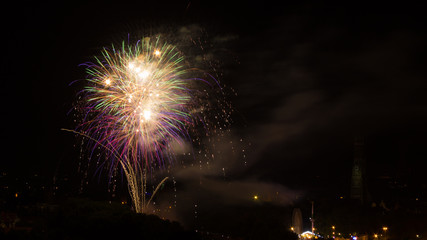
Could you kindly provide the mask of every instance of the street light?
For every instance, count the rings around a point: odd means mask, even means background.
[[[387,226],[383,226],[382,231],[383,229],[385,238],[387,238],[387,233],[388,227]]]

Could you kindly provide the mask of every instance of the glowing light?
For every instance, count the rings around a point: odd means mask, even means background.
[[[159,50],[155,50],[154,54],[157,56],[160,56],[161,52]]]
[[[255,194],[253,197],[254,200],[257,200],[258,198],[257,194],[256,196]]]
[[[308,231],[301,233],[301,238],[309,239],[313,238],[317,238],[317,235],[315,233]]]
[[[144,110],[143,115],[143,116],[145,120],[150,120],[152,113],[150,110]]]
[[[15,198],[19,197],[18,196],[18,193],[15,193]]]
[[[147,78],[150,74],[151,73],[147,70],[143,70],[143,71],[138,73],[138,76],[142,79],[143,79]]]
[[[111,83],[111,79],[109,78],[108,77],[105,81],[106,86],[107,85],[110,85]]]

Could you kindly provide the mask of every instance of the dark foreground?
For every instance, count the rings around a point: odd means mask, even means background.
[[[116,202],[95,201],[82,198],[74,198],[66,200],[62,203],[57,205],[49,204],[39,204],[32,206],[21,207],[12,212],[2,211],[1,215],[1,224],[0,239],[119,239],[156,239],[160,240],[167,239],[185,239],[189,240],[222,239],[297,239],[297,235],[285,229],[279,231],[264,229],[257,231],[250,229],[240,232],[239,236],[220,233],[216,233],[190,230],[186,229],[179,223],[174,221],[164,220],[155,215],[138,214],[131,211],[129,207]]]

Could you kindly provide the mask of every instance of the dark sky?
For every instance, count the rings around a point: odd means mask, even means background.
[[[238,94],[230,99],[236,111],[236,125],[232,127],[236,138],[251,144],[247,154],[248,165],[243,169],[226,161],[221,163],[236,180],[239,187],[257,183],[264,190],[267,183],[301,192],[321,188],[336,188],[336,194],[345,193],[349,188],[354,136],[365,136],[368,174],[412,174],[417,181],[421,179],[422,170],[426,167],[427,121],[426,68],[426,17],[422,5],[386,5],[354,4],[332,5],[317,3],[294,4],[260,3],[231,4],[218,2],[176,1],[172,4],[159,1],[128,3],[119,1],[113,4],[98,2],[86,3],[68,2],[55,5],[40,3],[16,3],[7,9],[8,15],[2,17],[3,48],[2,67],[3,138],[7,143],[2,145],[2,165],[7,171],[24,172],[38,171],[51,176],[57,168],[66,169],[77,154],[74,138],[59,129],[74,127],[73,116],[66,114],[71,109],[77,88],[68,84],[85,76],[84,69],[78,65],[91,59],[101,47],[122,40],[129,34],[163,31],[182,32],[186,30],[195,35],[199,34],[214,45],[206,50],[220,64],[221,81],[236,90]]]

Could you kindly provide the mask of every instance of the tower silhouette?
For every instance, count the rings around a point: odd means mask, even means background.
[[[365,142],[363,137],[357,136],[354,140],[354,158],[352,170],[351,183],[351,187],[350,198],[358,200],[363,204],[366,200],[366,169],[365,171],[366,166],[366,162],[364,150],[365,146]]]

